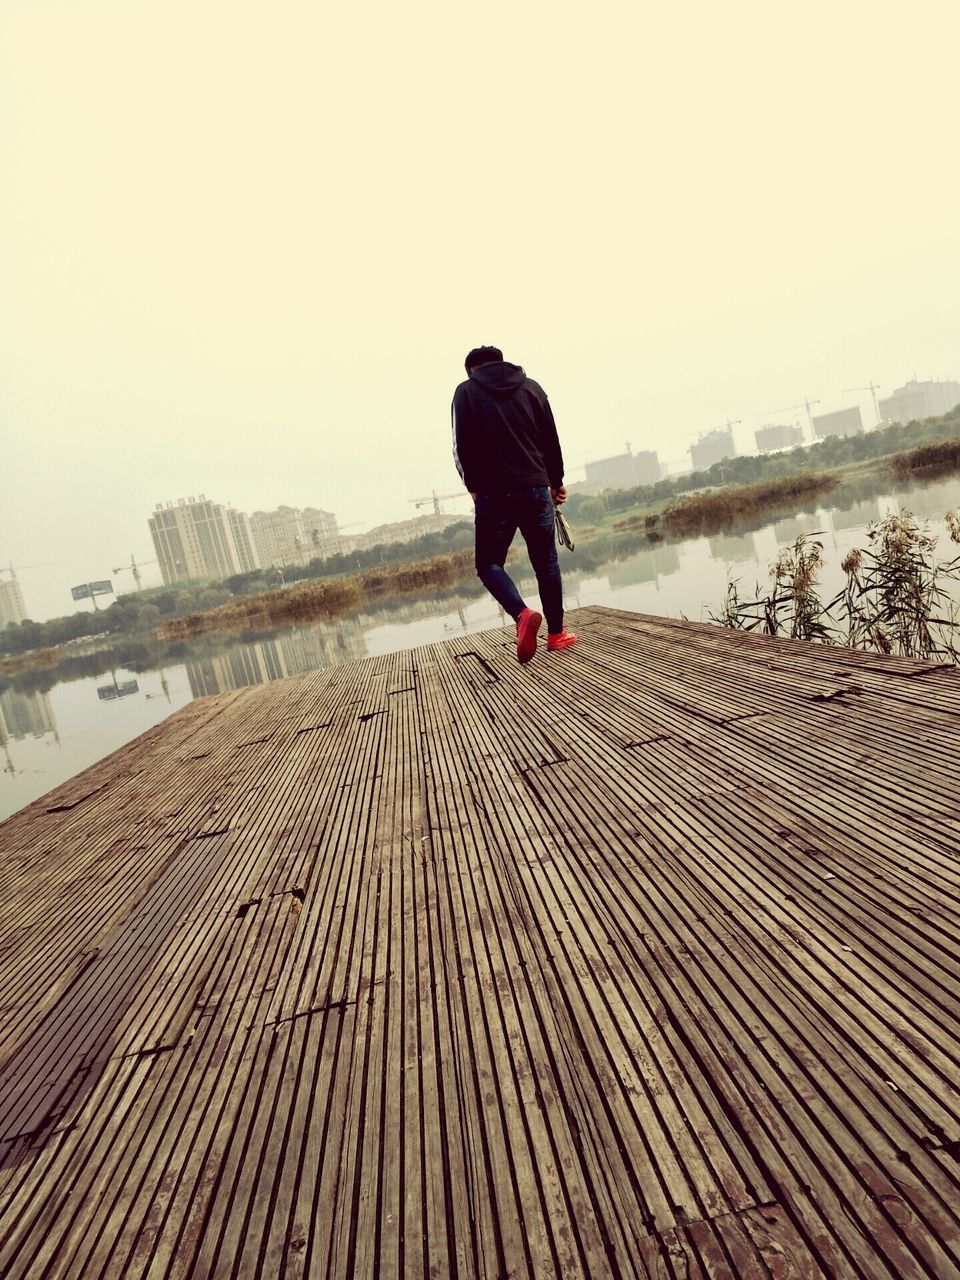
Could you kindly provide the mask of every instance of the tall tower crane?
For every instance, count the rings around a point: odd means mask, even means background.
[[[60,562],[43,562],[36,564],[14,566],[11,561],[7,566],[0,566],[0,572],[6,573],[10,573],[12,580],[17,582],[17,570],[32,569],[42,567],[50,567]]]
[[[444,500],[450,500],[466,496],[463,491],[452,493],[438,494],[434,489],[430,496],[418,499],[408,500],[418,509],[423,506],[433,505],[434,513],[438,515],[444,513],[440,504]]]
[[[132,552],[129,565],[124,565],[113,569],[113,573],[117,574],[121,572],[131,571],[135,582],[135,590],[141,591],[141,581],[140,566],[157,563],[156,559],[145,561],[137,562]]]
[[[820,400],[809,401],[809,399],[805,399],[804,401],[794,405],[783,407],[760,416],[764,419],[768,420],[775,414],[789,412],[797,410],[801,408],[805,408],[808,420],[811,440],[815,439],[813,422],[812,407],[821,404]]]
[[[877,392],[880,388],[880,386],[871,382],[868,386],[848,389],[844,389],[844,394],[859,392],[870,392],[872,397],[878,425],[881,420],[878,403]]]

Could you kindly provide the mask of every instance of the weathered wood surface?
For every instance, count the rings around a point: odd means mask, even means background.
[[[853,1277],[883,1280],[960,1277],[960,785],[958,672],[589,608],[574,616],[581,644],[519,669],[500,630],[199,701],[0,827],[0,1273],[5,1277],[460,1277],[640,1277],[739,1280]]]

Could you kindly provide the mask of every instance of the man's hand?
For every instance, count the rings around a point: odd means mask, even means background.
[[[565,502],[567,498],[567,490],[565,486],[561,486],[557,488],[550,488],[551,496],[555,506],[558,506]]]

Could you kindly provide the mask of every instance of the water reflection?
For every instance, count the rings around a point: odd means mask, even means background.
[[[880,500],[875,498],[857,500],[847,506],[838,506],[833,508],[832,515],[832,527],[835,532],[866,528],[869,523],[879,520],[881,516]]]
[[[366,657],[367,651],[364,633],[358,621],[346,619],[336,627],[331,626],[291,629],[263,639],[247,640],[230,648],[225,652],[185,662],[186,672],[193,696],[199,697],[267,682]]]
[[[725,563],[735,563],[758,562],[759,558],[755,534],[751,532],[739,535],[727,534],[717,535],[708,539],[712,559]]]
[[[18,767],[17,756],[13,744],[29,739],[43,741],[48,738],[58,745],[60,741],[54,712],[49,694],[37,692],[21,692],[9,687],[0,694],[0,750],[3,756],[3,772],[11,777],[27,772],[26,768]]]
[[[779,545],[786,546],[792,544],[801,536],[809,536],[824,531],[826,521],[817,519],[816,515],[805,515],[776,522],[773,526],[774,537]]]
[[[680,572],[680,557],[678,544],[662,543],[654,547],[640,551],[608,567],[607,579],[611,588],[615,589],[645,583],[657,583],[659,579]]]
[[[290,627],[244,637],[208,636],[170,648],[131,640],[123,653],[75,655],[60,671],[26,671],[0,691],[0,818],[7,816],[149,728],[195,697],[224,692],[370,656],[403,650],[459,634],[511,624],[479,584],[467,583],[458,588],[367,610],[337,621]],[[901,507],[930,522],[944,560],[956,552],[940,522],[945,511],[960,507],[960,480],[954,478],[895,490],[879,497],[861,487],[844,507],[826,508],[773,522],[754,531],[637,547],[637,541],[619,542],[623,555],[604,562],[599,544],[562,558],[567,606],[601,604],[645,614],[703,619],[721,604],[728,575],[741,582],[744,591],[765,590],[778,549],[795,541],[800,534],[823,533],[827,549],[822,579],[825,599],[842,586],[841,558],[851,546],[865,544],[865,524]],[[536,583],[526,577],[518,583],[528,599],[536,599]],[[522,571],[524,560],[520,554],[513,566]]]

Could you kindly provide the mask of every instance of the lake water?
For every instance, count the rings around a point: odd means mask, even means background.
[[[119,669],[94,677],[58,683],[46,692],[29,691],[12,682],[0,695],[0,818],[6,817],[153,726],[193,698],[294,675],[338,663],[395,651],[509,623],[492,600],[476,583],[452,598],[419,600],[368,611],[330,623],[285,628],[259,637],[205,639],[187,650],[182,661],[145,673]],[[930,521],[931,531],[940,535],[942,559],[949,559],[958,549],[948,540],[941,520],[946,510],[960,508],[960,478],[861,499],[848,508],[822,508],[748,532],[649,547],[588,572],[578,569],[577,555],[560,551],[568,608],[600,604],[643,613],[703,620],[722,602],[728,576],[741,581],[741,595],[749,598],[754,584],[768,585],[769,566],[779,549],[803,533],[821,532],[825,555],[824,596],[842,585],[841,559],[852,546],[865,544],[865,528],[887,512],[903,507]],[[521,583],[528,600],[536,600],[533,580]]]

